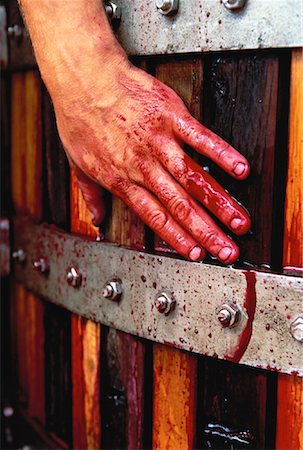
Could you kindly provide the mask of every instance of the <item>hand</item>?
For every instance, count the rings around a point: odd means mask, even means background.
[[[178,252],[187,258],[194,260],[203,259],[206,250],[225,263],[232,263],[238,258],[239,252],[234,242],[222,232],[204,208],[212,213],[234,233],[239,235],[247,232],[250,226],[250,220],[247,214],[214,179],[185,154],[182,147],[185,142],[198,152],[210,158],[236,179],[245,179],[249,172],[249,165],[245,158],[220,138],[197,122],[189,113],[180,99],[172,90],[144,72],[128,64],[115,67],[105,93],[102,84],[99,88],[95,81],[75,96],[74,91],[66,88],[64,98],[54,99],[59,132],[70,161],[76,172],[80,186],[95,224],[99,224],[104,219],[104,210],[100,185],[106,188],[126,202],[148,226]]]
[[[67,0],[38,0],[19,0],[23,9],[41,73],[54,103],[59,133],[95,224],[99,224],[103,220],[105,212],[103,204],[101,186],[106,188],[126,202],[140,217],[144,222],[181,255],[192,260],[202,260],[206,250],[226,264],[235,262],[240,252],[232,240],[224,234],[208,214],[207,210],[213,214],[234,233],[239,235],[247,232],[250,226],[250,220],[247,214],[213,178],[184,153],[182,146],[187,143],[198,152],[210,158],[231,175],[240,180],[246,178],[249,172],[249,165],[245,158],[221,139],[192,118],[179,97],[170,89],[144,72],[132,66],[111,31],[101,0],[78,0],[74,3]]]

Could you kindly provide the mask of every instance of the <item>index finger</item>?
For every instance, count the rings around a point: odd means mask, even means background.
[[[212,160],[228,173],[239,180],[246,179],[250,171],[248,160],[221,138],[200,123],[189,114],[184,115],[186,116],[178,117],[174,124],[174,131],[178,138],[179,138],[194,149]]]

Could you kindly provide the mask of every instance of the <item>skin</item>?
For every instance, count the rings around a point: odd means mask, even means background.
[[[95,224],[100,224],[106,215],[101,185],[118,196],[130,206],[148,226],[180,254],[191,260],[202,260],[207,251],[226,264],[232,263],[239,257],[239,251],[235,243],[220,229],[209,215],[208,210],[233,232],[238,235],[246,233],[250,227],[250,220],[245,210],[207,173],[183,152],[184,143],[211,159],[233,177],[240,180],[245,179],[249,173],[249,165],[246,159],[224,141],[194,119],[175,92],[151,76],[130,64],[126,55],[113,36],[100,0],[22,0],[21,4],[33,44],[41,74],[53,100],[59,133],[67,154],[71,167],[75,170],[81,190]]]

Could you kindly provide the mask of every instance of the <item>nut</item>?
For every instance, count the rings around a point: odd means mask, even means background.
[[[179,0],[156,0],[156,6],[160,13],[164,15],[167,15],[172,14],[177,12],[179,7]]]
[[[68,270],[67,274],[66,279],[69,285],[75,288],[80,287],[82,282],[82,275],[77,268],[73,267],[72,267]]]
[[[105,283],[103,287],[102,292],[102,296],[107,299],[114,301],[119,301],[121,297],[123,292],[122,281],[118,278],[114,278]]]
[[[217,310],[217,317],[219,321],[223,328],[231,328],[237,325],[240,319],[240,312],[237,306],[233,304],[224,304],[219,308]]]
[[[39,258],[33,262],[33,265],[34,269],[38,271],[43,274],[48,274],[49,270],[50,270],[48,262],[45,258]]]
[[[223,5],[229,10],[237,10],[241,9],[245,6],[246,0],[223,0]]]
[[[12,253],[12,258],[18,262],[18,263],[22,263],[26,261],[26,255],[23,249],[18,249]]]
[[[113,21],[116,20],[116,21],[121,19],[122,12],[121,7],[112,2],[108,1],[105,4],[105,10],[108,18]]]
[[[173,296],[171,292],[165,291],[163,291],[157,295],[155,301],[154,300],[154,305],[158,311],[159,312],[164,314],[167,315],[174,310],[176,305],[176,301]]]
[[[290,331],[294,339],[300,342],[303,342],[303,315],[300,315],[302,316],[298,316],[291,324],[290,327]]]

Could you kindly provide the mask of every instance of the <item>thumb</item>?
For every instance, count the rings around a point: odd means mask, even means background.
[[[95,226],[100,225],[104,221],[106,213],[105,201],[104,196],[104,190],[99,184],[94,181],[89,177],[68,157],[70,166],[73,170],[76,176],[78,183],[80,189],[88,209],[91,216],[92,221]]]

